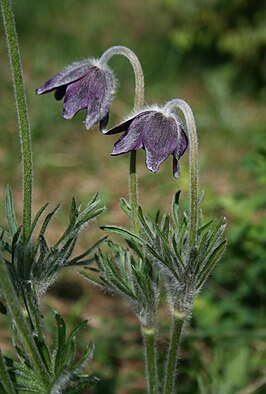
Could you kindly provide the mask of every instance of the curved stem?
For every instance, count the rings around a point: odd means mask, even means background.
[[[190,201],[189,224],[189,243],[190,247],[194,246],[196,242],[197,238],[198,212],[199,197],[198,184],[198,141],[195,122],[194,118],[193,113],[190,107],[184,100],[178,99],[174,99],[166,104],[165,108],[170,110],[176,107],[180,109],[183,112],[186,122],[189,144],[189,157],[190,179]]]
[[[115,55],[121,55],[127,58],[130,62],[133,68],[135,76],[135,90],[134,109],[138,111],[143,107],[144,103],[144,77],[141,65],[138,58],[133,51],[126,47],[122,46],[115,46],[108,49],[100,58],[100,62],[106,63]],[[137,186],[136,163],[136,158],[137,154],[136,151],[131,151],[130,154],[129,179],[129,189],[131,204],[133,225],[136,235],[139,235],[138,212],[138,199]]]
[[[0,278],[1,288],[3,292],[8,308],[10,315],[12,319],[15,323],[22,343],[25,350],[32,364],[32,366],[41,381],[44,388],[48,389],[50,377],[41,357],[39,353],[23,314],[20,303],[9,276],[7,268],[4,262],[0,258]]]
[[[164,389],[163,394],[171,394],[176,393],[175,389],[176,367],[179,354],[179,350],[182,332],[183,327],[184,323],[184,318],[182,314],[178,310],[173,314],[170,335],[170,339],[167,357],[165,369],[165,374]]]
[[[105,51],[101,57],[100,60],[101,63],[106,63],[115,55],[121,55],[127,58],[131,64],[133,68],[135,76],[135,97],[134,106],[137,111],[143,106],[144,100],[144,77],[142,69],[140,62],[138,58],[133,51],[126,47],[122,46],[114,46]]]
[[[30,235],[32,200],[32,160],[31,139],[27,105],[22,72],[22,65],[21,65],[19,48],[14,18],[12,10],[11,0],[1,0],[1,4],[3,21],[4,26],[9,57],[12,74],[13,85],[17,110],[20,140],[23,175],[23,235],[24,241],[28,240]]]

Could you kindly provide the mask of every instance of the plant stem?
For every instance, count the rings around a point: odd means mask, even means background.
[[[133,68],[135,76],[135,98],[134,105],[136,110],[139,110],[143,106],[144,100],[144,78],[142,68],[140,62],[138,58],[134,52],[128,48],[123,46],[114,46],[105,51],[101,57],[100,60],[101,63],[106,63],[115,55],[121,55],[127,58],[131,64]]]
[[[10,0],[0,0],[1,2],[2,14],[10,63],[12,74],[13,85],[15,97],[18,120],[20,141],[23,178],[23,236],[25,242],[30,236],[32,201],[32,158],[31,141],[30,128],[26,98],[24,86],[21,61],[18,41],[14,17]]]
[[[6,393],[12,394],[16,394],[16,392],[9,375],[7,370],[3,356],[0,349],[0,380],[3,387]]]
[[[183,112],[186,122],[189,144],[189,157],[190,179],[190,199],[189,222],[189,244],[190,248],[196,245],[197,237],[198,215],[199,194],[198,189],[198,141],[195,122],[194,118],[193,113],[189,105],[183,100],[178,99],[174,99],[167,103],[165,107],[166,108],[171,110],[175,107],[177,107]]]
[[[138,188],[137,183],[136,164],[136,160],[137,152],[135,151],[131,151],[130,154],[129,178],[129,189],[131,205],[132,214],[132,218],[134,231],[137,236],[140,232],[139,228],[138,215]]]
[[[130,62],[133,68],[135,76],[135,91],[134,108],[137,112],[143,107],[144,103],[144,78],[142,68],[138,58],[133,51],[126,47],[120,46],[116,46],[108,49],[102,56],[100,60],[102,62],[108,62],[112,56],[117,55],[122,55],[126,57]],[[129,191],[131,203],[133,227],[136,235],[139,235],[138,210],[138,192],[136,168],[136,161],[137,151],[131,151],[130,154],[129,177]]]
[[[5,300],[7,304],[11,318],[15,323],[20,336],[20,339],[27,354],[32,364],[33,369],[35,370],[38,375],[41,382],[44,388],[48,389],[49,385],[49,375],[47,370],[39,353],[23,314],[22,309],[20,303],[9,276],[7,268],[5,263],[0,258],[0,278],[1,288],[3,292]]]
[[[170,333],[170,340],[167,357],[165,371],[164,391],[162,392],[165,394],[169,394],[178,393],[175,389],[176,368],[179,352],[180,343],[183,325],[184,325],[184,319],[183,314],[176,310],[172,317],[172,321]]]
[[[129,48],[121,46],[116,46],[108,49],[102,56],[100,60],[102,62],[108,62],[113,55],[123,55],[129,60],[133,68],[135,77],[135,87],[134,110],[138,111],[144,106],[144,77],[141,65],[136,55]],[[158,394],[158,385],[157,364],[155,340],[155,329],[153,328],[142,326],[142,331],[144,342],[144,353],[146,365],[146,371],[148,387],[148,394]],[[133,229],[136,235],[140,234],[138,215],[138,188],[136,168],[137,151],[130,151],[129,178],[129,192],[131,205]],[[139,258],[139,271],[142,267],[141,262]]]
[[[157,366],[156,347],[156,343],[155,328],[143,327],[142,326],[142,330],[144,342],[144,352],[146,365],[146,369],[148,386],[148,394],[154,394],[158,393],[158,381]]]

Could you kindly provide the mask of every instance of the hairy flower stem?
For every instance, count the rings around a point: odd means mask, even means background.
[[[16,392],[9,375],[7,370],[3,356],[0,349],[0,380],[5,392],[11,394],[16,394]]]
[[[194,245],[195,246],[197,238],[198,212],[199,197],[198,186],[198,142],[195,122],[193,114],[191,109],[189,105],[183,100],[175,99],[169,102],[168,102],[165,108],[171,110],[176,107],[182,111],[185,117],[188,135],[189,145],[189,157],[190,179],[190,199],[189,222],[189,245],[191,249]]]
[[[144,103],[144,77],[141,65],[138,58],[133,51],[126,47],[120,46],[116,46],[108,49],[102,56],[100,60],[102,62],[108,62],[113,55],[121,55],[126,57],[133,67],[135,78],[135,90],[134,109],[137,111],[143,107]],[[144,355],[146,363],[146,371],[148,386],[148,394],[156,394],[158,391],[157,358],[156,354],[155,337],[155,330],[152,328],[142,327],[142,331],[144,340]],[[138,189],[136,167],[136,163],[137,151],[131,151],[130,154],[129,177],[129,191],[131,204],[133,228],[136,235],[140,234],[138,215]],[[141,261],[139,261],[139,269],[141,269]]]
[[[123,46],[115,46],[110,48],[104,53],[100,59],[101,62],[107,62],[115,55],[120,55],[124,56],[128,59],[132,66],[134,71],[135,77],[135,92],[134,109],[138,111],[143,107],[144,103],[144,77],[141,65],[135,53],[128,48]],[[131,151],[130,154],[129,177],[129,186],[132,214],[133,227],[136,235],[139,235],[138,210],[138,199],[137,186],[136,163],[136,158],[137,154],[136,151]]]
[[[167,357],[165,369],[165,373],[164,388],[163,394],[176,394],[175,386],[176,370],[180,344],[182,330],[184,323],[184,317],[179,311],[175,311],[172,317],[172,321],[170,335],[170,339]]]
[[[136,235],[139,235],[140,231],[139,232],[138,211],[138,193],[136,167],[136,162],[137,152],[135,151],[131,151],[130,154],[129,178],[130,202],[131,201],[132,216],[134,231]]]
[[[21,61],[14,17],[10,0],[0,0],[1,4],[3,20],[9,57],[12,74],[13,85],[15,97],[17,112],[19,129],[23,175],[23,235],[24,241],[27,241],[30,235],[32,202],[32,158],[31,141],[30,128],[26,98],[24,86]]]
[[[0,280],[1,288],[3,292],[5,300],[7,304],[10,315],[13,322],[15,323],[20,336],[20,339],[25,350],[26,351],[33,368],[41,381],[44,388],[48,389],[50,380],[48,372],[39,353],[29,328],[24,317],[20,303],[9,276],[6,265],[0,258]]]
[[[155,330],[154,328],[146,327],[142,327],[142,331],[144,343],[146,362],[146,369],[148,385],[148,394],[157,394],[158,392],[158,385],[157,366],[156,345]]]

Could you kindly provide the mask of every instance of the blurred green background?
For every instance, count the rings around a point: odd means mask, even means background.
[[[82,124],[84,113],[80,113],[70,122],[61,117],[62,103],[55,101],[52,95],[37,97],[34,90],[65,65],[82,58],[99,56],[111,45],[126,45],[136,52],[143,66],[146,82],[146,104],[163,103],[175,97],[184,98],[193,108],[198,128],[200,160],[200,183],[205,195],[202,205],[206,219],[225,215],[228,220],[227,238],[229,243],[226,254],[196,303],[191,324],[184,339],[180,365],[180,393],[237,394],[266,393],[266,318],[265,314],[266,292],[266,154],[265,135],[266,113],[266,13],[265,2],[261,0],[59,0],[13,0],[22,57],[31,120],[34,156],[34,211],[49,200],[52,206],[62,201],[62,208],[50,234],[51,242],[67,223],[67,214],[73,194],[81,204],[86,202],[91,194],[98,190],[109,211],[99,222],[129,225],[119,208],[119,197],[127,197],[128,156],[110,157],[115,138],[102,136],[96,128],[87,132]],[[90,331],[81,338],[81,344],[92,338],[96,345],[95,358],[89,369],[101,378],[101,382],[89,392],[127,394],[144,393],[145,389],[140,336],[137,322],[126,304],[89,286],[73,272],[64,273],[44,298],[44,312],[47,316],[47,328],[52,332],[52,316],[48,309],[57,309],[67,317],[70,328],[81,317],[90,319]],[[4,222],[4,188],[9,182],[15,195],[17,213],[21,214],[21,196],[19,154],[16,116],[2,25],[0,26],[0,55],[1,61],[0,84],[0,112],[1,132],[0,155],[0,214]],[[181,179],[177,181],[172,176],[171,158],[163,164],[158,174],[151,174],[144,165],[144,151],[138,154],[139,196],[145,211],[152,215],[158,208],[167,211],[175,191],[181,188],[184,207],[187,202],[188,180],[187,153],[181,164]],[[110,61],[119,82],[117,94],[112,107],[110,124],[115,124],[132,109],[134,85],[133,73],[126,59],[116,57]],[[81,249],[101,235],[96,223],[85,230],[79,245]],[[8,325],[1,316],[1,348],[9,350]],[[166,336],[168,327],[166,310],[162,307],[165,324],[160,328]]]

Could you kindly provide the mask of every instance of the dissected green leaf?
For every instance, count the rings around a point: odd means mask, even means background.
[[[72,340],[76,338],[75,337],[79,334],[82,329],[88,326],[88,320],[83,320],[78,326],[74,328],[72,332],[70,334],[68,338],[68,339],[67,343],[68,342]]]
[[[63,356],[65,348],[66,336],[66,326],[64,320],[60,314],[56,313],[55,317],[57,325],[57,346],[55,360],[54,366],[56,375],[57,374],[59,370],[60,371],[63,365]]]
[[[31,226],[29,237],[29,239],[31,238],[33,233],[40,218],[42,214],[49,204],[50,203],[46,203],[43,207],[40,208],[35,216]]]
[[[154,238],[154,235],[145,218],[141,207],[139,205],[138,212],[138,217],[141,224],[146,233],[151,240],[155,239]]]
[[[198,287],[199,288],[201,288],[213,270],[216,264],[217,264],[225,250],[227,242],[225,240],[219,244],[214,250],[211,255],[208,259],[203,270],[202,271],[199,276]]]
[[[79,271],[80,274],[86,279],[93,284],[100,287],[103,287],[103,284],[100,279],[97,279],[92,275],[86,271]]]
[[[96,260],[95,259],[95,258],[83,261],[81,260],[90,254],[104,242],[108,237],[109,236],[104,236],[106,237],[103,237],[83,253],[70,260],[67,262],[67,266],[76,265],[81,265],[88,264]]]
[[[164,248],[165,253],[168,261],[170,262],[172,259],[172,252],[170,246],[169,240],[168,239],[165,235],[160,229],[158,225],[155,225],[157,233],[160,238],[161,241],[163,242]]]
[[[90,205],[89,205],[78,215],[77,220],[75,225],[76,227],[78,226],[79,227],[93,219],[105,211],[105,207],[102,207],[98,208],[99,204],[100,204],[100,200],[96,200]]]
[[[120,201],[120,207],[127,216],[131,219],[132,217],[132,213],[130,205],[124,198],[121,198]]]
[[[167,237],[168,239],[170,228],[170,224],[169,215],[166,214],[163,218],[162,223],[162,232],[167,240]]]
[[[226,223],[226,219],[224,218],[222,218],[217,224],[213,230],[211,234],[211,235],[206,253],[207,254],[211,251],[215,244],[217,240],[219,240],[225,229]]]
[[[182,267],[184,270],[185,266],[185,265],[182,257],[180,252],[181,252],[178,248],[178,247],[175,235],[173,235],[172,239],[172,243],[175,254],[176,259]]]
[[[7,185],[6,190],[6,211],[9,228],[9,233],[10,231],[11,236],[14,236],[16,233],[18,229],[17,223],[16,216],[13,199],[12,193],[11,189],[9,185]]]
[[[198,235],[202,235],[200,234],[203,233],[214,221],[215,220],[210,220],[210,221],[206,223],[206,224],[199,228],[197,232],[198,232]]]
[[[155,218],[154,223],[158,224],[160,219],[160,210],[157,210]]]
[[[97,201],[97,202],[101,201],[99,199],[99,193],[97,192],[93,194],[93,195],[87,204],[87,207],[91,206],[93,204]]]
[[[0,251],[7,252],[8,254],[12,253],[12,238],[8,232],[4,229],[0,227]]]
[[[158,262],[162,264],[163,268],[166,268],[169,273],[173,275],[178,281],[179,277],[177,273],[175,269],[174,271],[171,260],[167,260],[165,259],[159,254],[149,245],[147,245],[147,248],[152,255],[158,260]]]
[[[0,349],[0,381],[2,385],[4,390],[9,394],[14,394],[16,393],[15,389],[14,384],[13,384],[9,374],[8,371],[5,360]]]
[[[177,228],[179,227],[179,202],[181,190],[177,191],[175,195],[173,204],[172,209],[174,221]]]
[[[75,226],[73,225],[75,224],[79,214],[79,211],[78,211],[75,198],[73,196],[72,200],[70,212],[70,222],[69,227]]]
[[[58,204],[46,217],[42,225],[41,229],[39,233],[39,237],[44,236],[44,235],[49,224],[52,219],[57,212],[60,206],[60,204]]]
[[[126,241],[129,246],[137,255],[140,259],[144,259],[144,256],[143,251],[139,246],[138,244],[133,241],[129,240],[126,240]]]
[[[100,226],[101,229],[111,233],[119,235],[123,238],[127,240],[132,240],[136,241],[141,244],[143,243],[143,240],[142,240],[137,236],[128,230],[125,229],[120,227],[109,225],[103,225],[105,226]]]

